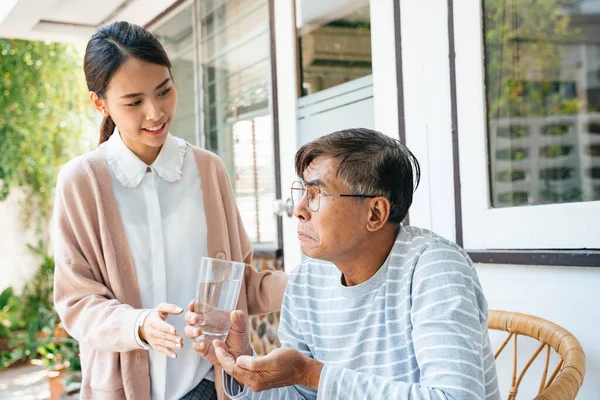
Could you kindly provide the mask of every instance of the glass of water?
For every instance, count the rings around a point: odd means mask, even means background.
[[[215,339],[225,340],[231,324],[230,314],[236,307],[241,287],[245,267],[245,263],[203,257],[199,265],[196,290],[195,311],[200,316],[200,322],[194,325],[202,330],[202,334],[194,339],[200,342],[211,342]]]

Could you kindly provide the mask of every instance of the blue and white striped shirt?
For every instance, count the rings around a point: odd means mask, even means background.
[[[226,394],[235,399],[404,399],[419,400],[423,399],[500,400],[493,354],[487,330],[487,306],[476,271],[466,252],[456,245],[427,230],[411,227],[402,227],[387,261],[371,278],[362,284],[346,287],[341,282],[341,272],[331,263],[313,259],[303,262],[291,275],[284,297],[278,334],[283,347],[293,347],[308,356],[324,363],[317,392],[299,385],[254,393],[247,387],[243,391],[231,377],[225,375],[224,383]]]

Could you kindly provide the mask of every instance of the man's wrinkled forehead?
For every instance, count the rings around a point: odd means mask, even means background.
[[[336,180],[338,180],[337,176],[338,164],[337,160],[329,156],[319,156],[311,161],[311,162],[303,172],[303,180],[306,186],[318,186],[322,188],[325,188],[331,185]]]

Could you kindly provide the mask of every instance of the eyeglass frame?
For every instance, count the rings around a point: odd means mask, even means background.
[[[297,206],[294,202],[294,191],[302,190],[303,192],[300,200],[304,197],[306,197],[306,203],[307,209],[313,212],[318,212],[320,208],[320,196],[331,197],[346,197],[369,198],[373,198],[380,197],[379,195],[363,194],[337,194],[323,193],[320,187],[316,185],[309,185],[309,187],[315,187],[319,190],[316,195],[319,196],[316,209],[313,209],[310,207],[311,201],[309,201],[308,196],[305,195],[308,189],[304,183],[296,180],[292,182],[292,186],[290,187],[290,196],[293,206]],[[293,186],[296,182],[301,185],[301,188],[294,188]]]

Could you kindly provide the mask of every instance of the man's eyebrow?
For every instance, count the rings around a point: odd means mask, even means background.
[[[317,178],[311,181],[307,182],[305,182],[305,186],[315,186],[322,187],[326,188],[327,187],[326,183]]]
[[[129,93],[131,94],[127,94],[120,97],[123,98],[123,99],[137,97],[143,95],[143,93]],[[171,79],[172,78],[167,78],[154,89],[157,90],[166,85]]]

